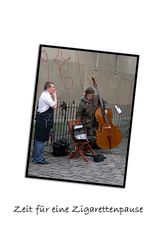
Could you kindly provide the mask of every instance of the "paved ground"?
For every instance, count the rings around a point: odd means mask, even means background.
[[[52,154],[52,146],[45,146],[45,152],[44,157],[49,161],[49,165],[41,165],[32,163],[31,159],[29,159],[28,171],[27,176],[32,177],[45,178],[53,180],[65,180],[86,183],[99,184],[104,185],[123,186],[125,171],[126,159],[128,139],[123,139],[121,143],[118,147],[114,148],[111,151],[109,150],[98,149],[94,152],[104,154],[105,158],[104,161],[97,163],[93,161],[93,157],[88,157],[89,161],[88,163],[80,157],[69,159],[68,156],[64,157],[54,157]]]

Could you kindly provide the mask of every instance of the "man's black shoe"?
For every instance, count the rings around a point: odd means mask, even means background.
[[[49,162],[45,160],[41,161],[36,161],[35,164],[49,164]]]

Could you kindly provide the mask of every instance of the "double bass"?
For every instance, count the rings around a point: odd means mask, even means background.
[[[98,127],[96,131],[96,142],[99,147],[105,149],[110,149],[115,147],[120,144],[122,137],[120,129],[116,126],[114,125],[112,121],[113,117],[112,109],[110,108],[108,109],[107,114],[105,114],[103,101],[99,93],[98,88],[96,81],[94,77],[92,77],[93,86],[94,86],[97,92],[99,99],[99,106],[96,111],[95,113],[96,121],[97,121],[99,126]]]

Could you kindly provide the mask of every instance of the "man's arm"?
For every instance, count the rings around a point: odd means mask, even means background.
[[[57,106],[57,97],[56,90],[53,95],[54,99],[53,101],[53,105],[51,106],[54,110]]]
[[[83,112],[83,108],[80,102],[79,105],[79,106],[76,113],[76,119],[81,119],[82,114]]]

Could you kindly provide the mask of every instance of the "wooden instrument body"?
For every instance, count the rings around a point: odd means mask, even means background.
[[[98,123],[98,128],[96,131],[96,142],[99,147],[105,149],[110,149],[120,144],[122,137],[120,129],[116,126],[114,125],[112,121],[113,117],[112,109],[110,108],[108,109],[107,114],[105,112],[103,106],[102,98],[100,96],[98,92],[100,103],[100,105],[98,109],[96,110],[95,115],[96,119]],[[92,78],[93,82],[94,85],[98,93],[97,85],[96,82],[94,78]]]
[[[95,115],[96,119],[99,124],[99,126],[97,130],[96,131],[96,142],[99,147],[104,149],[108,148],[109,149],[113,148],[120,144],[122,137],[121,133],[119,128],[112,123],[112,121],[110,121],[107,123],[105,123],[102,117],[101,108],[99,107],[96,111]],[[110,108],[108,111],[108,118],[109,120],[112,115],[112,111]]]

